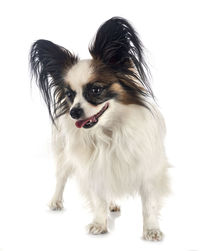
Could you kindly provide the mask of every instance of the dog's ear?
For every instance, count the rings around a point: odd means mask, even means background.
[[[48,107],[49,113],[53,120],[56,111],[60,105],[55,103],[60,100],[63,95],[64,82],[63,78],[66,71],[78,61],[78,58],[76,57],[66,49],[47,40],[38,40],[31,46],[30,58],[30,62],[31,70],[36,79],[36,81],[39,87],[45,101]],[[58,97],[55,96],[58,95]]]
[[[112,69],[114,73],[120,74],[122,76],[129,76],[126,82],[131,82],[130,87],[135,89],[143,95],[148,95],[153,96],[152,91],[148,82],[147,74],[148,72],[148,68],[145,62],[143,55],[143,46],[136,32],[133,28],[128,21],[120,17],[113,17],[100,26],[94,39],[89,48],[90,53],[95,60],[99,60]],[[138,87],[139,85],[143,86],[146,90],[145,92],[143,88]],[[134,78],[135,82],[129,80]]]
[[[143,71],[140,68],[140,64],[144,63],[143,57],[142,46],[141,42],[137,34],[133,28],[128,22],[128,21],[122,18],[118,17],[113,17],[104,23],[98,30],[94,40],[92,44],[90,45],[89,50],[93,58],[102,60],[104,63],[112,67],[118,67],[124,64],[131,63],[130,61],[135,64],[139,71]]]

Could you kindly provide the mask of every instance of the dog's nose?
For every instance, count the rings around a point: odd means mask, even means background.
[[[70,112],[71,117],[74,119],[79,119],[83,114],[83,109],[81,108],[72,108]]]

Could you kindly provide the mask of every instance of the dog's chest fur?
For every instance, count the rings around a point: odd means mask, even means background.
[[[66,123],[66,131],[68,132],[65,136],[64,153],[66,157],[66,163],[67,165],[71,164],[76,178],[77,178],[83,192],[90,193],[88,192],[94,191],[105,198],[121,197],[127,194],[131,194],[139,190],[145,176],[146,168],[151,169],[151,163],[153,160],[155,153],[156,146],[159,142],[155,142],[155,138],[159,138],[154,134],[159,133],[154,118],[147,122],[145,117],[139,115],[138,117],[136,112],[132,120],[128,119],[129,123],[122,124],[116,124],[110,128],[105,127],[94,128],[88,132],[87,129],[78,129],[70,123]],[[151,145],[153,141],[156,145]]]
[[[95,191],[96,192],[104,197],[114,197],[118,196],[121,197],[125,192],[136,189],[130,189],[130,186],[135,186],[137,182],[133,182],[133,178],[137,175],[135,175],[136,171],[134,167],[136,162],[133,149],[125,143],[125,138],[122,137],[122,135],[118,135],[118,140],[115,135],[108,136],[101,132],[101,137],[99,132],[99,135],[94,135],[84,138],[77,138],[77,141],[72,143],[69,148],[68,151],[72,157],[72,161],[74,166],[75,175],[79,182],[78,182],[81,186],[81,190]],[[122,141],[116,144],[117,140]]]

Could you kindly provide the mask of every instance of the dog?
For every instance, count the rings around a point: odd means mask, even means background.
[[[108,211],[119,211],[120,207],[116,204],[117,200],[129,195],[134,196],[137,192],[141,197],[143,212],[143,236],[145,240],[158,241],[162,240],[163,236],[159,226],[159,215],[163,199],[169,193],[168,162],[164,148],[165,122],[157,106],[153,92],[149,83],[149,71],[144,59],[143,46],[137,33],[126,19],[119,17],[113,17],[101,25],[88,49],[93,59],[82,60],[63,47],[46,40],[38,40],[31,46],[30,59],[31,71],[47,105],[52,124],[52,142],[56,163],[56,189],[49,207],[53,210],[59,210],[63,208],[63,192],[67,179],[72,176],[76,178],[82,194],[87,198],[94,217],[93,222],[87,226],[90,234],[102,234],[108,232],[107,221]]]

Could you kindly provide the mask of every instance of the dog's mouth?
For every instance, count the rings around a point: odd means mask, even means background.
[[[90,117],[83,120],[80,120],[76,121],[75,125],[77,126],[75,127],[82,128],[80,127],[86,128],[90,128],[94,126],[96,124],[97,124],[99,117],[102,116],[103,113],[108,109],[109,105],[109,103],[106,103],[100,111],[96,114]]]

